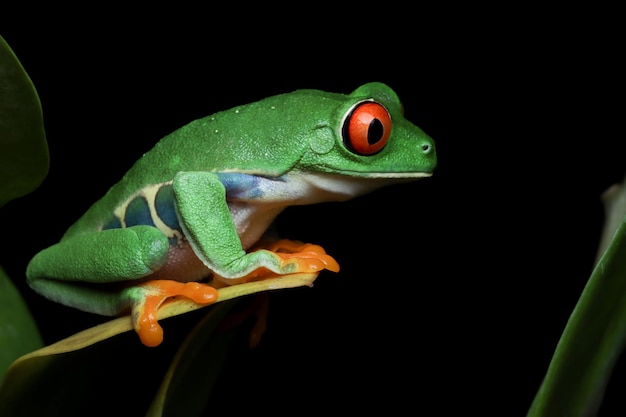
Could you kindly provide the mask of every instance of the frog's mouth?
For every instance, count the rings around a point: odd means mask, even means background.
[[[386,180],[390,183],[399,182],[413,181],[418,179],[431,177],[433,175],[434,171],[385,171],[369,171],[347,170],[338,170],[333,173],[319,174],[313,174],[313,176],[321,176],[342,177],[346,179],[354,179],[355,181],[364,180],[369,182],[379,180],[383,181]]]
[[[421,172],[399,173],[392,173],[388,172],[378,173],[372,173],[344,172],[346,173],[320,174],[322,173],[292,174],[283,177],[294,189],[298,189],[304,191],[301,197],[309,204],[316,202],[327,201],[344,201],[389,185],[415,181],[423,178],[430,177],[432,173]]]
[[[373,172],[371,173],[358,173],[358,176],[361,176],[365,178],[372,179],[380,178],[383,179],[396,179],[401,180],[403,179],[410,180],[429,177],[433,175],[433,172]]]

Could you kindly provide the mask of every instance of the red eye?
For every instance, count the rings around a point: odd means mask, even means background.
[[[380,151],[386,144],[389,138],[391,131],[391,118],[385,107],[377,103],[368,101],[359,104],[354,108],[345,120],[342,133],[344,144],[352,151],[361,155],[372,155]]]

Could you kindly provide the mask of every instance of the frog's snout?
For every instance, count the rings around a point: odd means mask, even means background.
[[[432,140],[424,139],[418,144],[420,151],[421,149],[422,154],[427,155],[432,153],[434,155],[435,151],[434,146],[434,144]]]
[[[433,172],[437,165],[437,159],[434,141],[430,137],[426,137],[421,139],[417,144],[418,148],[418,152],[420,152],[423,157],[424,161],[426,161],[428,166],[428,172]]]

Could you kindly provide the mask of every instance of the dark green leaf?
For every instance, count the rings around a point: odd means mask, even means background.
[[[195,328],[180,348],[171,364],[169,369],[147,415],[151,417],[161,417],[185,415],[190,417],[203,415],[206,404],[210,401],[212,389],[217,380],[234,335],[236,328],[220,329],[220,326],[234,306],[237,301],[234,300],[215,306]]]
[[[622,221],[616,231],[612,241],[598,262],[568,322],[556,349],[543,382],[528,413],[528,417],[573,416],[592,416],[596,414],[602,401],[605,389],[613,368],[623,349],[626,338],[626,223]]]
[[[20,356],[40,348],[43,344],[37,328],[28,309],[17,290],[1,268],[0,269],[0,377],[4,374],[9,365]]]
[[[129,332],[86,347],[69,352],[46,355],[29,355],[26,359],[21,359],[10,367],[0,385],[0,416],[87,416],[114,415],[119,412],[125,415],[143,415],[158,388],[159,382],[169,361],[163,354],[163,350],[146,347],[138,343],[137,336]]]
[[[170,362],[162,359],[154,360],[166,347],[149,348],[142,345],[132,329],[130,316],[121,317],[91,328],[21,357],[11,365],[0,385],[0,416],[38,415],[55,416],[78,415],[94,415],[93,407],[98,407],[98,412],[111,415],[119,404],[124,404],[124,411],[131,415],[141,415],[150,408],[151,416],[175,415],[183,409],[189,411],[191,416],[201,412],[205,407],[231,341],[239,324],[260,311],[254,308],[235,317],[229,331],[217,330],[233,307],[234,299],[264,291],[312,285],[318,273],[291,275],[235,285],[221,289],[217,304],[202,306],[183,298],[165,304],[158,312],[161,320],[208,307],[213,309],[187,339],[167,371],[163,368]],[[169,345],[168,331],[163,345]],[[37,401],[32,401],[33,393],[37,393]]]
[[[43,180],[47,173],[49,165],[49,157],[45,134],[41,107],[38,95],[28,75],[11,49],[4,39],[0,36],[0,207],[9,201],[33,191]]]

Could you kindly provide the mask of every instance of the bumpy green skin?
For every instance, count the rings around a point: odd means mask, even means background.
[[[103,283],[130,281],[151,276],[165,265],[171,256],[172,242],[162,231],[152,226],[140,226],[103,230],[120,206],[146,187],[165,184],[173,187],[176,212],[184,238],[207,269],[227,278],[236,278],[262,266],[281,274],[299,271],[294,263],[284,264],[268,251],[244,253],[263,233],[276,215],[287,206],[348,199],[388,184],[430,176],[436,165],[434,143],[426,134],[403,117],[399,98],[389,87],[380,83],[370,83],[360,87],[348,95],[311,90],[301,90],[233,108],[192,122],[162,139],[148,152],[97,202],[66,232],[60,243],[38,253],[28,266],[27,275],[31,287],[50,299],[88,311],[110,315],[119,313],[135,301],[128,294],[102,286],[83,286],[75,283]],[[393,125],[388,143],[379,153],[366,156],[356,154],[346,147],[342,138],[342,125],[355,103],[370,99],[383,105],[391,117]]]
[[[416,159],[417,139],[428,137],[403,117],[399,97],[385,85],[376,83],[363,86],[348,96],[313,90],[302,90],[276,96],[221,112],[192,122],[162,139],[150,152],[146,153],[110,191],[67,231],[65,238],[87,231],[97,230],[100,225],[120,203],[145,185],[160,183],[172,179],[176,173],[184,171],[234,171],[266,176],[277,177],[293,170],[297,170],[366,177],[381,172],[432,172],[435,165],[435,157]],[[393,117],[394,131],[387,149],[375,158],[355,155],[343,146],[340,132],[342,120],[347,110],[356,102],[368,98],[373,98],[385,105]]]

